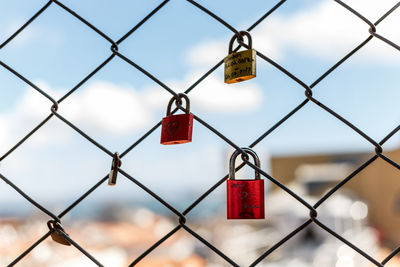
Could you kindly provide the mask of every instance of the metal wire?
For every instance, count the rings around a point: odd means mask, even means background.
[[[366,45],[372,38],[377,38],[394,48],[400,51],[400,46],[378,33],[376,26],[385,19],[400,6],[400,1],[373,23],[360,13],[340,0],[333,0],[369,26],[369,36],[330,68],[312,83],[308,85],[285,68],[257,50],[258,57],[275,67],[305,90],[305,98],[291,111],[256,139],[249,147],[254,147],[268,136],[306,105],[313,103],[357,133],[371,144],[375,150],[375,154],[342,180],[313,205],[305,200],[269,174],[243,157],[243,163],[236,167],[236,171],[247,165],[254,169],[308,209],[311,217],[253,261],[249,266],[255,266],[264,260],[273,252],[286,242],[313,223],[345,244],[376,266],[384,266],[396,255],[400,252],[400,246],[393,251],[380,263],[364,251],[328,227],[318,219],[318,207],[359,173],[377,159],[381,158],[400,171],[400,165],[385,155],[382,146],[395,134],[400,130],[400,124],[379,142],[376,141],[339,114],[321,102],[313,96],[313,89],[336,69]],[[101,150],[112,158],[115,154],[92,138],[66,118],[57,112],[59,104],[75,92],[101,69],[108,64],[117,56],[141,72],[177,99],[179,98],[178,94],[149,72],[119,51],[118,46],[168,4],[169,0],[164,1],[154,8],[151,12],[119,39],[115,41],[95,26],[60,1],[56,0],[51,0],[44,5],[23,25],[0,45],[0,50],[9,44],[35,20],[45,12],[50,5],[54,4],[87,26],[111,44],[111,53],[102,63],[86,76],[75,86],[57,101],[15,69],[0,60],[0,65],[51,101],[50,114],[23,138],[13,146],[0,158],[0,162],[6,158],[55,116],[76,131],[85,139]],[[177,224],[174,228],[135,259],[129,266],[134,266],[147,256],[161,244],[180,230],[184,230],[200,241],[228,263],[233,266],[240,266],[216,247],[189,227],[186,223],[186,216],[201,202],[206,198],[227,179],[228,174],[221,178],[210,188],[199,197],[181,213],[166,201],[134,177],[118,167],[118,172],[150,195],[177,216]],[[108,174],[102,178],[85,193],[81,196],[57,216],[35,201],[8,178],[0,173],[0,178],[30,203],[61,225],[61,219],[108,179]],[[219,16],[204,6],[192,0],[187,0],[188,4],[201,11],[212,19],[224,26],[241,40],[240,31],[236,29]],[[196,120],[232,147],[245,154],[237,144],[230,140],[227,136],[192,112]],[[262,22],[267,21],[269,16],[283,6],[286,0],[281,0],[246,29],[250,32]],[[49,237],[55,230],[48,231],[7,266],[14,266],[38,245]],[[101,263],[63,231],[58,231],[66,240],[98,266],[103,266]],[[158,122],[141,137],[119,155],[121,159],[150,135],[160,126],[162,122]],[[184,92],[188,94],[224,62],[221,58],[215,65],[188,88]],[[183,107],[178,104],[172,114]],[[244,44],[239,41],[239,46],[234,49],[235,52]]]

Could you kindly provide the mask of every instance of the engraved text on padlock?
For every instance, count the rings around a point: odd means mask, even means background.
[[[50,231],[52,231],[50,235],[53,241],[63,245],[69,246],[71,245],[70,241],[64,236],[68,236],[68,235],[64,230],[59,223],[53,220],[47,222],[48,227]]]
[[[234,40],[238,38],[235,34],[231,40],[229,46],[229,52],[228,56],[224,60],[224,79],[225,83],[234,83],[243,81],[254,78],[256,75],[256,51],[250,47],[252,47],[251,36],[247,32],[241,31],[240,33],[241,39],[243,36],[247,36],[249,43],[249,49],[243,51],[237,52],[233,52],[232,48]]]

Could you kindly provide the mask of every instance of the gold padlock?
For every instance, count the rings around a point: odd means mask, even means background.
[[[249,33],[245,31],[239,31],[240,36],[234,35],[230,41],[229,46],[229,54],[224,60],[225,69],[224,73],[225,79],[225,83],[234,83],[243,81],[251,79],[256,77],[256,51],[252,47],[252,42],[251,37]],[[246,36],[248,40],[248,49],[243,51],[237,52],[232,52],[232,48],[233,44],[236,39],[243,41],[243,36]]]

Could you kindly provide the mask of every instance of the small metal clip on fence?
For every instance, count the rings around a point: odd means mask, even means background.
[[[47,225],[51,233],[50,235],[53,240],[54,241],[58,243],[63,245],[70,246],[71,244],[65,236],[69,236],[68,235],[61,226],[60,223],[53,220],[51,220],[47,222]]]
[[[70,8],[57,0],[50,0],[44,5],[24,24],[14,33],[0,45],[0,50],[6,46],[12,44],[12,40],[27,28],[35,20],[48,10],[50,5],[56,5],[64,11],[88,27],[111,44],[111,54],[107,56],[105,60],[68,92],[57,101],[52,98],[43,90],[34,84],[16,70],[0,60],[0,65],[52,102],[51,113],[39,124],[0,158],[0,162],[12,153],[50,120],[56,117],[79,133],[84,138],[105,153],[113,157],[112,167],[108,176],[102,178],[85,193],[63,211],[60,215],[56,216],[35,201],[9,179],[0,173],[0,178],[9,185],[19,194],[36,207],[54,219],[47,222],[49,231],[22,253],[12,262],[7,266],[14,266],[49,236],[56,242],[68,246],[72,245],[98,266],[103,266],[84,249],[71,239],[61,226],[60,218],[67,214],[108,179],[108,185],[115,185],[118,172],[134,183],[176,215],[178,220],[177,226],[155,243],[135,259],[129,266],[134,266],[147,256],[166,240],[182,229],[186,231],[205,245],[232,266],[239,266],[236,262],[189,227],[186,223],[186,215],[191,212],[194,208],[227,180],[228,175],[224,176],[198,198],[181,213],[175,208],[139,181],[121,169],[121,158],[127,154],[163,124],[159,122],[128,148],[120,156],[117,152],[113,154],[107,149],[58,113],[58,106],[117,56],[141,72],[173,96],[169,104],[167,116],[171,116],[178,109],[182,109],[182,97],[186,100],[186,114],[197,121],[241,154],[244,162],[229,172],[240,170],[245,164],[254,169],[257,175],[262,175],[311,211],[310,218],[301,224],[290,233],[268,249],[252,262],[249,266],[255,266],[268,257],[272,252],[313,223],[345,244],[376,266],[384,266],[400,252],[400,247],[392,251],[383,261],[379,262],[364,251],[328,227],[318,220],[318,207],[359,173],[379,158],[400,170],[400,165],[383,154],[383,145],[400,130],[400,125],[395,128],[379,142],[377,142],[336,112],[313,97],[312,90],[317,85],[362,48],[373,38],[377,38],[394,48],[400,51],[400,46],[383,36],[377,33],[376,26],[385,19],[400,6],[400,1],[373,23],[356,10],[339,0],[333,0],[366,23],[369,27],[369,36],[324,73],[309,86],[279,64],[260,52],[252,48],[252,42],[250,32],[273,13],[283,6],[286,0],[281,0],[256,21],[245,31],[238,31],[220,17],[200,4],[193,0],[186,1],[224,26],[234,34],[229,45],[229,55],[225,59],[220,61],[195,82],[182,94],[178,94],[150,73],[123,54],[117,47],[168,4],[170,0],[164,0],[137,24],[118,40],[114,40]],[[275,178],[263,171],[257,161],[251,163],[247,155],[248,149],[241,148],[222,133],[197,116],[190,112],[190,103],[187,95],[220,66],[225,62],[225,82],[238,82],[255,77],[256,73],[255,65],[256,55],[283,73],[305,90],[306,97],[291,111],[250,144],[249,148],[253,148],[300,110],[309,103],[313,103],[343,123],[373,145],[375,154],[329,191],[313,205],[311,205]],[[238,53],[249,53],[241,74],[228,69],[230,62],[235,60],[233,56],[242,46],[249,49]],[[171,105],[175,101],[178,107],[171,112]],[[171,125],[169,134],[176,128],[177,123]],[[235,40],[240,44],[236,49],[232,47]],[[248,40],[248,45],[244,41],[244,35]]]
[[[114,186],[112,185],[116,185],[117,177],[118,172],[120,167],[121,167],[122,163],[119,156],[118,152],[115,152],[113,156],[113,159],[110,174],[109,172],[108,185]]]

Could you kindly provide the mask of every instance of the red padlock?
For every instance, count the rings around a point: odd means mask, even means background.
[[[227,181],[227,219],[265,219],[264,202],[264,180],[260,178],[259,172],[255,171],[255,179],[247,179],[235,180],[235,161],[237,156],[242,153],[238,150],[232,154],[230,159],[229,174],[229,178]],[[260,168],[260,161],[256,153],[251,148],[242,148],[242,150],[253,157],[256,166]]]
[[[179,98],[174,97],[169,101],[167,109],[167,116],[162,119],[161,140],[161,144],[165,145],[186,143],[192,141],[193,116],[190,112],[190,102],[188,96],[180,92],[178,95]],[[173,102],[176,101],[180,104],[182,103],[182,98],[184,98],[186,102],[186,110],[185,114],[171,115],[171,107]]]

